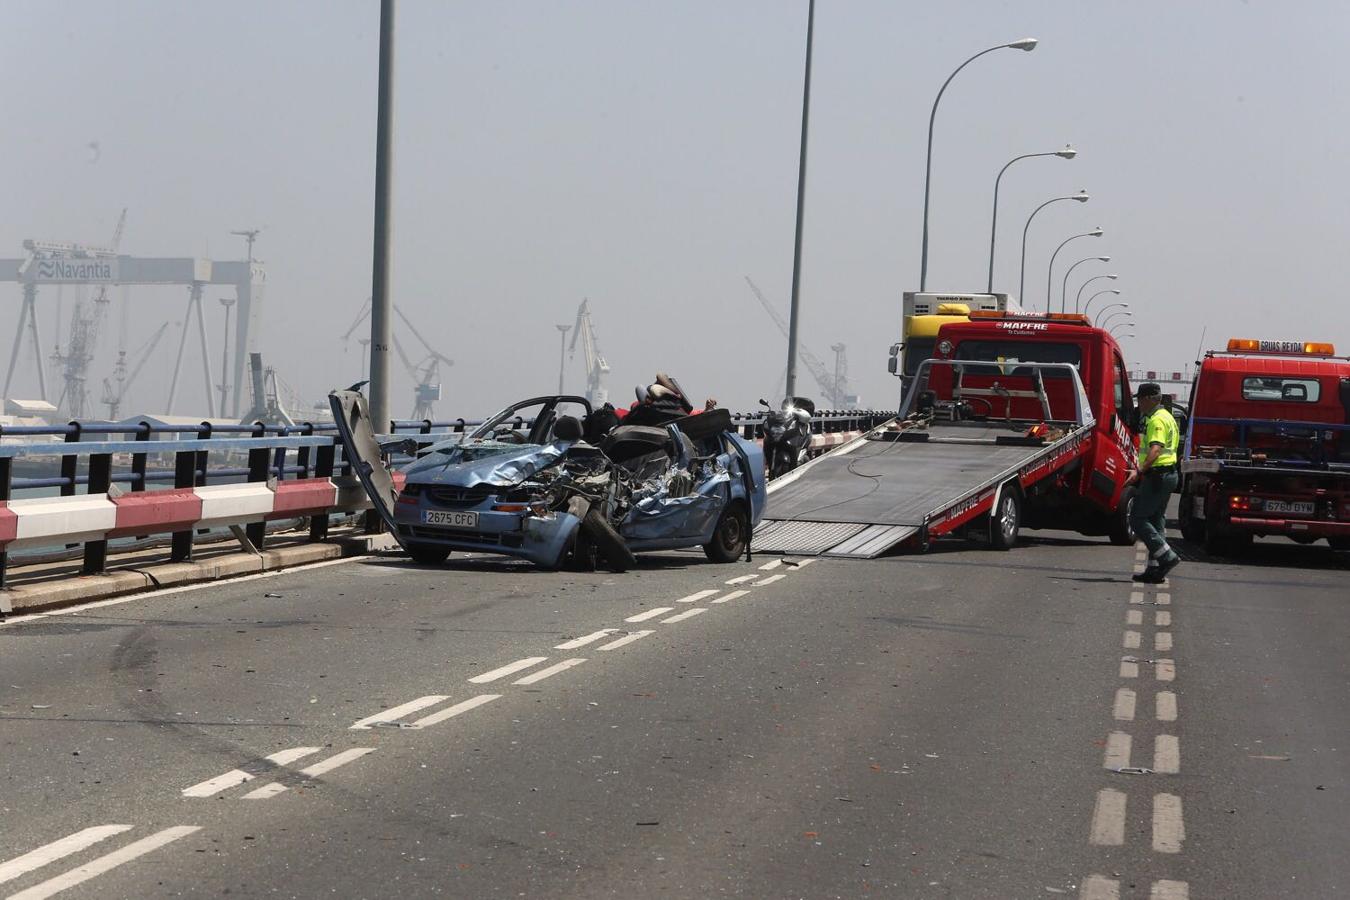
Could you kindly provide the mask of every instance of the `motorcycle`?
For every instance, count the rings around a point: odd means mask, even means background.
[[[815,412],[815,406],[811,400],[801,397],[789,397],[784,399],[778,409],[774,410],[766,400],[760,399],[759,403],[769,410],[760,429],[763,440],[763,450],[770,478],[776,478],[792,470],[806,461],[810,438],[810,421]]]

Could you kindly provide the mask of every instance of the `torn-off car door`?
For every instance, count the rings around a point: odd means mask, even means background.
[[[329,394],[331,408],[346,457],[365,489],[374,507],[391,534],[398,540],[399,532],[392,516],[397,492],[390,472],[381,459],[380,447],[370,422],[367,403],[363,395],[357,391],[334,391]]]

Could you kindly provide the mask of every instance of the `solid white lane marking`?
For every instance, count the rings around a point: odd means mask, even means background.
[[[1136,706],[1136,692],[1127,688],[1119,688],[1116,693],[1113,708],[1113,718],[1120,721],[1130,721],[1134,719]]]
[[[1153,833],[1152,844],[1154,851],[1164,853],[1180,853],[1185,836],[1181,797],[1171,794],[1157,794],[1154,798],[1152,825]]]
[[[243,795],[241,799],[248,800],[255,800],[266,799],[275,796],[288,790],[287,786],[276,782],[271,782],[253,790]]]
[[[1127,625],[1135,626],[1142,625],[1143,621],[1143,614],[1142,610],[1132,609],[1127,611]]]
[[[1156,594],[1155,601],[1156,605],[1170,605],[1171,601],[1171,594],[1168,592],[1160,592]]]
[[[468,679],[469,683],[487,683],[507,676],[545,661],[549,657],[528,657]]]
[[[1079,896],[1080,900],[1119,900],[1119,881],[1099,875],[1091,875],[1084,879],[1081,885]]]
[[[1175,664],[1173,659],[1158,659],[1156,661],[1155,674],[1156,680],[1170,682],[1175,679]]]
[[[1150,892],[1150,900],[1189,900],[1188,883],[1174,880],[1159,880],[1152,884]]]
[[[727,602],[749,594],[750,592],[746,590],[737,590],[728,593],[721,597],[710,601],[714,604],[719,604]]]
[[[674,607],[656,607],[650,610],[627,618],[624,621],[628,623],[638,623],[664,614],[672,611]]]
[[[86,828],[36,849],[6,862],[0,864],[0,884],[5,883],[57,860],[81,851],[107,838],[127,831],[135,826],[129,825],[113,824]]]
[[[1138,663],[1134,661],[1121,660],[1119,677],[1124,678],[1137,678],[1139,672]]]
[[[1108,846],[1122,845],[1124,840],[1126,794],[1118,790],[1104,789],[1098,792],[1094,808],[1089,840],[1090,844]]]
[[[201,782],[182,791],[183,796],[198,798],[208,797],[256,778],[254,774],[239,769],[235,769],[214,778]],[[295,747],[263,757],[267,762],[283,766],[309,755],[319,752],[323,748],[317,747]]]
[[[571,658],[532,673],[513,682],[514,685],[530,685],[585,662],[586,658]]]
[[[373,752],[375,748],[351,748],[319,762],[300,770],[301,774],[308,776],[319,776]]]
[[[161,831],[127,845],[120,849],[95,859],[76,868],[11,896],[8,900],[42,900],[96,877],[170,843],[200,830],[200,826],[175,826]]]
[[[561,650],[569,650],[578,648],[618,632],[619,629],[610,628],[597,631],[592,633],[563,643],[555,646],[554,649]]]
[[[775,559],[758,567],[762,571],[770,571],[777,568],[782,565],[782,560],[778,559]]]
[[[736,585],[755,580],[755,579],[761,577],[755,574],[748,574],[746,575],[738,576],[728,580],[724,583],[727,585]]]
[[[1160,721],[1175,721],[1177,717],[1177,699],[1176,694],[1168,691],[1159,691],[1155,698],[1155,718]]]
[[[1144,595],[1142,591],[1132,591],[1130,595],[1130,604],[1143,604]]]
[[[1164,627],[1170,627],[1172,620],[1170,611],[1159,611],[1155,613],[1155,626]]]
[[[752,586],[757,587],[767,586],[782,580],[788,577],[784,574],[774,574],[755,582]]]
[[[1138,649],[1140,645],[1141,636],[1139,631],[1127,631],[1124,633],[1123,646],[1127,649]]]
[[[1180,770],[1180,759],[1179,740],[1177,736],[1162,734],[1155,736],[1154,759],[1153,768],[1155,772],[1166,774],[1178,774]]]
[[[710,589],[708,590],[703,590],[682,598],[676,601],[678,603],[692,603],[697,602],[706,598],[714,596],[720,593],[720,589]]]
[[[1154,646],[1157,651],[1169,651],[1173,649],[1173,635],[1169,632],[1157,632],[1154,637]]]
[[[661,624],[671,624],[679,622],[703,613],[707,611],[707,607],[696,607],[684,611],[668,618],[661,620]]]
[[[375,723],[392,723],[399,722],[406,716],[449,699],[448,695],[428,695],[364,718],[359,720],[349,727],[349,730],[365,730]]]
[[[632,632],[625,636],[616,640],[600,646],[597,650],[604,651],[613,650],[633,642],[653,633],[653,630],[641,630]]]
[[[412,723],[413,728],[419,729],[434,725],[454,717],[498,698],[502,695],[492,694],[484,694],[463,701],[419,719]]]
[[[1108,736],[1104,754],[1103,767],[1107,769],[1115,770],[1129,767],[1132,742],[1131,735],[1121,732],[1112,732]]]

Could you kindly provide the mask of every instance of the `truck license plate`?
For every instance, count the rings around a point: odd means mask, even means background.
[[[1312,515],[1314,511],[1314,503],[1310,501],[1297,501],[1267,500],[1264,505],[1265,512],[1302,515]]]
[[[463,529],[476,529],[478,525],[478,512],[449,511],[427,510],[423,514],[424,524]]]

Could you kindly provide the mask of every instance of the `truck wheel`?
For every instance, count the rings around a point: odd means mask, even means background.
[[[610,569],[615,572],[623,572],[636,563],[636,558],[617,531],[609,523],[600,510],[593,508],[587,512],[580,527],[585,533],[585,537],[593,543],[599,553],[606,561]]]
[[[1204,520],[1197,519],[1194,514],[1195,497],[1190,493],[1183,490],[1178,504],[1178,516],[1179,528],[1185,540],[1193,544],[1204,544],[1206,533]]]
[[[721,514],[711,540],[703,546],[705,554],[710,561],[721,563],[731,563],[736,561],[745,553],[745,546],[750,537],[749,516],[743,503],[736,502],[729,505]]]
[[[1009,550],[1016,544],[1021,522],[1022,508],[1020,493],[1015,487],[1005,486],[1000,494],[996,508],[991,510],[989,524],[989,542],[992,549],[1004,551]]]
[[[1340,536],[1327,538],[1332,549],[1338,551],[1350,551],[1350,537]]]
[[[1118,507],[1110,516],[1108,533],[1111,544],[1119,546],[1125,546],[1132,545],[1136,539],[1130,523],[1130,516],[1135,498],[1136,490],[1133,486],[1128,486],[1122,492]]]
[[[405,548],[409,556],[417,563],[424,565],[437,565],[443,563],[451,554],[450,548],[443,545],[419,542],[409,542]]]

